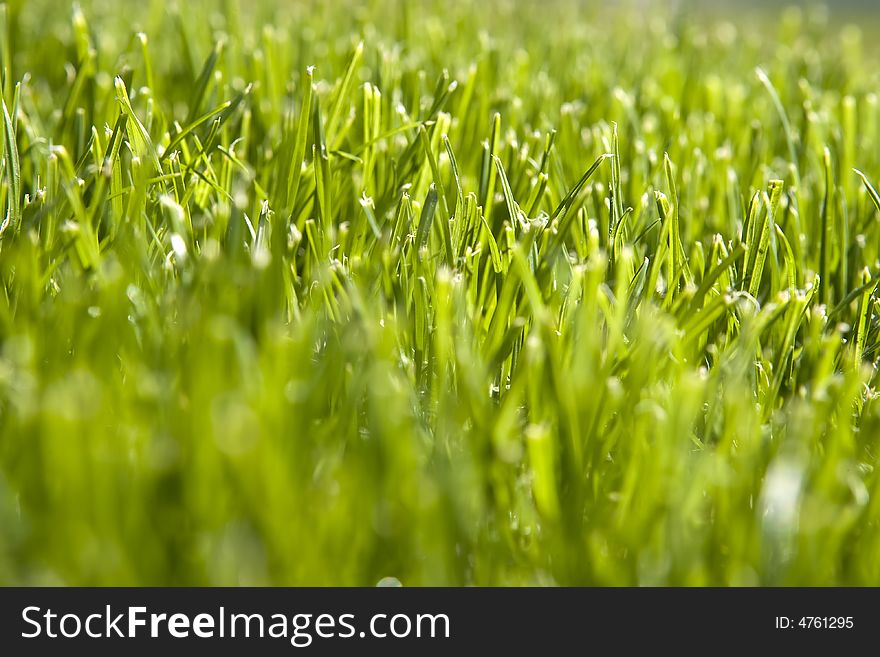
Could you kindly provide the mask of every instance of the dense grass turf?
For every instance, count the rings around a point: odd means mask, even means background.
[[[821,12],[717,13],[711,20],[661,6],[592,10],[564,2],[253,3],[85,2],[81,10],[52,1],[26,0],[0,11],[3,113],[0,267],[0,583],[96,584],[373,584],[388,575],[410,584],[880,584],[880,408],[876,400],[880,255],[880,102],[877,71],[857,29],[834,27]]]

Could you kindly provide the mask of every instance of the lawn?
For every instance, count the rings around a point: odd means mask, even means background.
[[[387,576],[414,585],[880,585],[880,411],[876,389],[880,339],[880,77],[870,44],[876,10],[862,7],[864,30],[843,24],[828,10],[699,8],[669,3],[488,2],[90,1],[15,0],[0,9],[3,116],[0,180],[0,584],[139,585],[373,585]]]

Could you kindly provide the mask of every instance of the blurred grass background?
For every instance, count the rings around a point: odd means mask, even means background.
[[[81,585],[372,584],[389,575],[409,584],[821,584],[880,583],[877,455],[880,414],[873,403],[877,324],[870,281],[876,281],[879,234],[870,195],[850,168],[880,176],[878,73],[871,64],[873,4],[800,10],[713,4],[528,2],[81,2],[81,13],[65,3],[32,0],[6,4],[4,102],[14,108],[25,205],[21,226],[3,236],[0,265],[5,294],[0,317],[0,583]],[[656,289],[634,285],[642,258],[663,262],[655,191],[663,190],[681,214],[682,250],[698,283],[744,239],[749,199],[784,179],[783,215],[772,215],[793,245],[791,264],[776,239],[755,301],[725,305],[747,263],[721,272],[702,306],[659,273]],[[113,78],[120,75],[151,141],[168,147],[175,122],[186,126],[201,71],[218,40],[225,46],[207,85],[202,111],[231,100],[253,83],[246,102],[215,135],[208,122],[182,143],[179,165],[202,175],[174,180],[143,173],[131,122],[108,197],[93,194],[103,166],[91,135],[106,146],[121,113]],[[527,240],[500,189],[470,215],[459,206],[441,132],[449,133],[465,193],[485,191],[490,143],[522,208],[536,194],[530,222],[546,219],[594,159],[617,148],[619,171],[605,161],[577,199],[563,257],[544,239],[532,260],[514,255]],[[320,160],[306,150],[302,189],[287,202],[282,155],[302,113],[306,66],[313,65],[320,118],[342,97],[325,198],[317,202]],[[448,260],[439,219],[425,236],[426,252],[388,236],[399,216],[419,226],[431,183],[444,183],[450,212],[474,233],[471,254]],[[765,67],[797,134],[796,162],[772,97],[754,73]],[[441,175],[436,178],[411,122],[426,125]],[[275,230],[268,265],[256,257],[259,227]],[[626,206],[634,209],[620,246],[606,237]],[[480,229],[491,205],[488,227],[504,252],[502,270],[494,270],[489,237]],[[361,40],[364,51],[348,96],[338,90]],[[360,198],[370,196],[382,234],[373,241]],[[680,201],[670,188],[663,153],[668,152],[677,172]],[[538,162],[552,129],[557,136],[545,171]],[[91,221],[97,232],[93,251],[82,235]],[[178,209],[192,231],[175,232]],[[324,138],[308,123],[308,147]],[[827,210],[828,175],[836,198]],[[202,159],[199,143],[217,146]]]

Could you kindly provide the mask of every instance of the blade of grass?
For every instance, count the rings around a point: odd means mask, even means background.
[[[9,114],[5,101],[1,99],[3,116],[4,158],[8,188],[7,197],[7,210],[5,218],[0,228],[0,235],[10,228],[15,232],[20,231],[22,217],[21,194],[21,172],[19,154],[13,121]]]

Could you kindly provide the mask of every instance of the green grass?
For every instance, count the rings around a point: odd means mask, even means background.
[[[648,8],[592,9],[573,2],[181,2],[84,2],[81,9],[46,0],[12,1],[0,14],[3,115],[0,264],[0,584],[373,584],[387,575],[416,584],[880,585],[880,408],[876,400],[880,263],[880,79],[865,34],[814,11],[688,13],[655,2]]]

